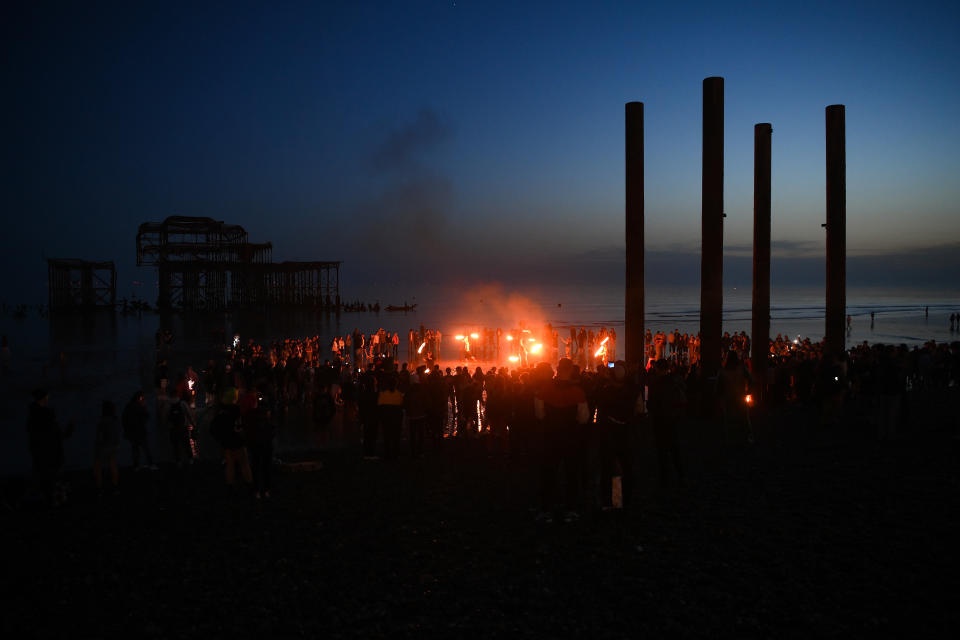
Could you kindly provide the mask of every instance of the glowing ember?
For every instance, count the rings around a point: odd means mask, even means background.
[[[423,342],[418,349],[417,353],[420,354],[421,354],[426,345],[426,342]]]
[[[753,403],[753,400],[752,395],[748,394],[745,397],[745,403],[749,405]]]

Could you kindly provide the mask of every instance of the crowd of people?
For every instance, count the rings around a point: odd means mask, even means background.
[[[960,342],[913,347],[860,344],[841,354],[826,354],[822,343],[778,337],[770,341],[767,376],[759,381],[750,369],[750,339],[743,333],[723,336],[724,360],[718,376],[703,376],[697,354],[698,336],[649,331],[650,357],[646,363],[626,363],[616,358],[614,330],[571,329],[562,340],[553,328],[538,335],[551,337],[549,354],[538,360],[501,365],[485,360],[486,369],[463,357],[465,351],[502,358],[525,348],[522,331],[483,330],[468,348],[459,346],[460,366],[441,367],[441,332],[421,327],[408,333],[407,361],[398,360],[399,334],[381,330],[369,335],[357,331],[332,341],[329,351],[317,336],[277,340],[264,344],[234,339],[232,348],[196,371],[191,365],[171,375],[168,360],[172,336],[164,331],[157,340],[156,405],[151,413],[143,390],[134,392],[118,416],[113,401],[104,401],[95,432],[94,478],[98,492],[118,487],[117,452],[123,439],[128,440],[135,468],[156,469],[148,428],[153,412],[157,429],[169,443],[169,458],[180,467],[198,460],[201,429],[218,445],[226,484],[247,487],[258,500],[271,496],[275,436],[287,427],[292,408],[310,421],[309,429],[323,442],[335,420],[358,425],[364,458],[391,462],[403,457],[417,460],[428,449],[440,452],[449,437],[481,441],[490,455],[508,455],[538,468],[540,480],[540,520],[575,519],[585,512],[630,505],[635,499],[634,455],[640,431],[648,428],[656,445],[662,483],[683,483],[684,467],[677,441],[677,426],[690,414],[718,418],[729,438],[752,441],[750,410],[757,397],[770,407],[793,403],[817,407],[823,425],[837,424],[852,411],[875,427],[879,438],[896,436],[904,394],[916,389],[947,389],[960,381]],[[47,404],[48,392],[38,389],[29,410],[28,429],[38,487],[53,504],[63,500],[56,480],[63,463],[63,440],[72,434],[73,426],[62,427]]]

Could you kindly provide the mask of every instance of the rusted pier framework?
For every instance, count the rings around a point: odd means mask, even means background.
[[[251,243],[244,228],[208,218],[184,217],[170,217],[160,223],[145,223],[140,226],[137,237],[137,266],[157,266],[159,287],[158,306],[165,309],[204,310],[285,305],[330,308],[340,305],[339,270],[341,262],[294,262],[272,263],[272,243]]]
[[[625,231],[626,249],[625,341],[625,358],[628,363],[644,364],[645,340],[644,313],[645,309],[644,254],[644,108],[643,102],[629,102],[625,108],[625,209],[626,227]]]
[[[54,311],[89,311],[99,309],[113,309],[116,301],[116,271],[113,261],[93,262],[76,259],[52,259],[48,261],[48,282],[49,310]]]

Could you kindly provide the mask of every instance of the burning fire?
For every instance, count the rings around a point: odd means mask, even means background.
[[[593,357],[600,357],[604,353],[605,349],[605,345],[609,339],[609,335],[603,339]]]
[[[747,394],[745,397],[745,402],[747,405],[751,405],[753,403],[753,399],[751,394]]]

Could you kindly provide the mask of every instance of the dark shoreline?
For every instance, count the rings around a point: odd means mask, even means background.
[[[123,472],[120,495],[96,499],[88,473],[70,474],[75,489],[71,504],[59,510],[8,512],[2,535],[11,554],[7,570],[8,629],[24,636],[49,637],[69,629],[81,637],[119,635],[131,631],[145,637],[251,635],[415,636],[434,631],[454,636],[552,636],[637,637],[645,632],[686,636],[720,635],[796,637],[858,635],[940,635],[956,629],[960,530],[958,389],[911,393],[906,423],[897,441],[879,442],[863,425],[827,430],[817,426],[816,411],[793,406],[757,423],[757,444],[725,444],[714,425],[690,420],[682,430],[682,446],[690,482],[687,488],[658,488],[654,448],[645,433],[640,452],[640,508],[634,513],[605,513],[570,524],[536,525],[530,509],[536,505],[537,471],[522,458],[489,457],[482,441],[449,440],[421,461],[364,462],[354,446],[320,452],[322,471],[278,473],[274,499],[258,504],[246,491],[226,489],[216,463],[204,463],[187,471]]]

